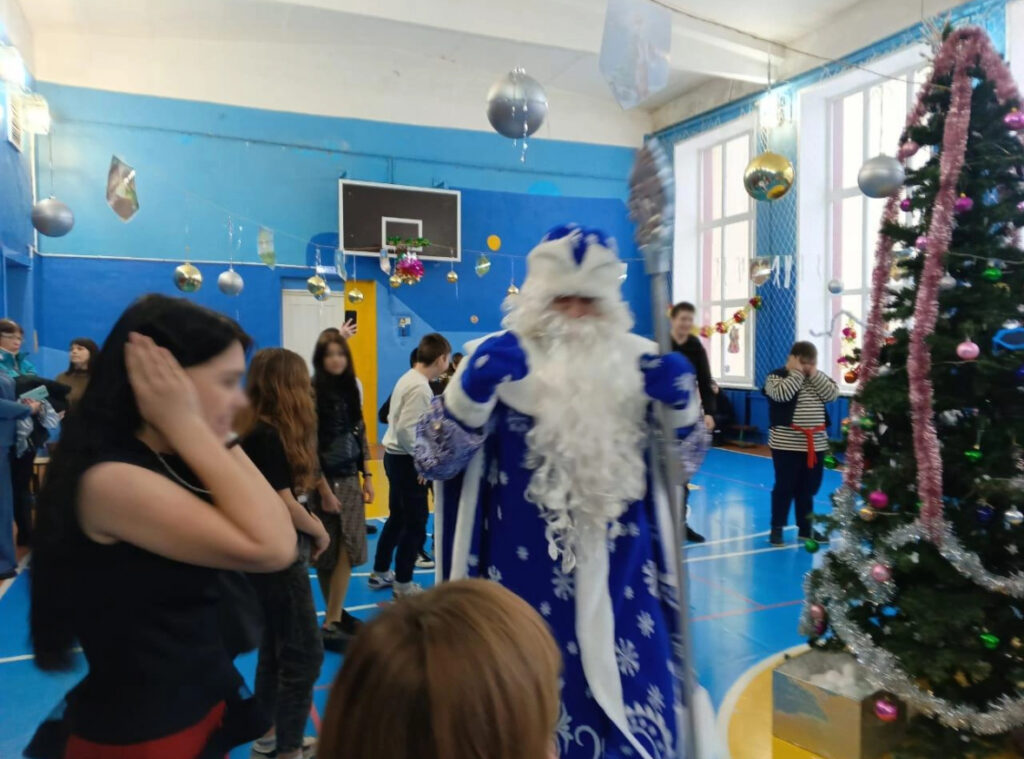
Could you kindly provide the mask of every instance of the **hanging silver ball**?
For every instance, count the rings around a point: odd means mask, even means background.
[[[947,273],[938,282],[940,290],[948,291],[954,289],[957,285],[957,281],[955,277]]]
[[[882,154],[870,159],[864,163],[858,174],[858,186],[865,195],[872,198],[886,198],[898,191],[903,185],[905,178],[905,171],[903,165],[895,158]]]
[[[233,269],[228,269],[219,275],[217,283],[219,290],[224,294],[230,296],[237,296],[243,291],[244,283],[243,277]]]
[[[487,94],[487,116],[491,125],[500,134],[511,139],[521,139],[534,133],[539,129],[548,113],[548,103],[547,96],[542,86],[534,79],[526,74],[524,69],[517,67],[494,83]]]
[[[52,196],[38,202],[32,207],[31,220],[34,227],[40,234],[51,237],[60,237],[67,234],[74,226],[74,215],[70,208],[62,202]]]
[[[831,279],[827,284],[828,292],[834,295],[842,294],[844,288],[843,283],[838,279]]]

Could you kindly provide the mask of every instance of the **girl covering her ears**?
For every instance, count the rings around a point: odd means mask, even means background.
[[[282,500],[300,537],[299,557],[291,565],[273,573],[250,576],[264,609],[265,623],[255,681],[255,693],[258,701],[274,719],[274,727],[254,745],[254,753],[288,759],[311,755],[315,748],[315,739],[303,735],[323,657],[323,648],[309,579],[308,562],[326,551],[331,540],[321,521],[309,511],[307,500],[319,477],[316,442],[316,415],[308,370],[302,358],[288,349],[272,348],[256,352],[251,362],[246,384],[250,405],[239,425],[244,450]]]

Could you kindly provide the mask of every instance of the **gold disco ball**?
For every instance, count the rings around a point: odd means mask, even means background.
[[[446,278],[448,282],[454,284],[459,281],[459,276],[457,272],[453,269],[447,273]]]
[[[363,302],[365,295],[356,287],[354,287],[348,291],[347,296],[348,301],[353,304],[358,304]]]
[[[193,293],[200,289],[203,279],[201,272],[195,266],[190,263],[185,263],[175,268],[174,273],[174,283],[179,290],[186,293]]]
[[[318,275],[314,275],[307,279],[307,290],[316,298],[321,300],[327,291],[327,283],[325,279]]]
[[[513,283],[508,286],[506,293],[509,296],[513,296],[518,295],[520,291],[518,287]]]
[[[784,196],[792,186],[795,178],[794,165],[785,157],[769,150],[754,157],[748,164],[744,172],[744,186],[748,194],[757,201],[774,201]]]
[[[392,288],[395,289],[399,288],[402,284],[402,278],[397,274],[392,274],[389,279],[389,283]]]

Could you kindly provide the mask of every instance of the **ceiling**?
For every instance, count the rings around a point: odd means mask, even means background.
[[[607,0],[285,0],[21,0],[22,9],[36,38],[76,35],[110,39],[288,43],[302,45],[366,48],[386,67],[392,58],[419,58],[427,65],[467,69],[485,69],[493,75],[519,64],[547,87],[614,102],[598,66]],[[767,43],[674,13],[669,85],[639,106],[649,111],[714,78],[759,84],[766,82],[769,56],[778,62],[783,52]],[[786,44],[828,23],[829,18],[857,0],[784,0],[749,2],[734,0],[670,0],[672,4],[700,17]],[[37,45],[40,69],[46,71],[46,45]]]

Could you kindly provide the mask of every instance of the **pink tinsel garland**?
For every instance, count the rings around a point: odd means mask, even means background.
[[[927,338],[934,330],[938,309],[938,283],[943,274],[943,262],[952,237],[953,211],[958,180],[964,163],[970,118],[972,88],[970,70],[976,62],[993,82],[998,100],[1004,105],[1009,101],[1019,101],[1019,93],[1006,66],[980,28],[967,27],[951,33],[934,60],[934,74],[922,89],[907,122],[908,127],[920,122],[925,116],[925,102],[937,78],[952,74],[952,95],[944,132],[940,163],[940,184],[934,205],[922,273],[919,281],[907,364],[913,437],[917,467],[917,487],[921,504],[920,520],[934,542],[940,539],[942,519],[942,464],[932,408],[933,388],[930,377],[931,361]],[[862,357],[859,392],[877,375],[879,351],[884,340],[883,303],[892,254],[892,241],[883,235],[879,239],[872,279],[872,299]],[[859,489],[864,471],[864,432],[852,424],[844,483],[855,491]],[[893,195],[886,204],[883,221],[895,221],[897,213],[897,199]],[[903,162],[916,151],[916,146],[908,142],[901,147],[899,157]],[[854,403],[850,414],[860,416],[864,410],[860,403]]]

